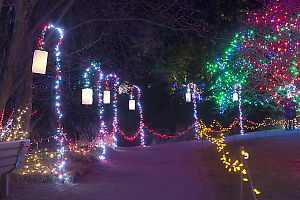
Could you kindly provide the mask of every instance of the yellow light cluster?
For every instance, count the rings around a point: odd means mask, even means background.
[[[56,163],[57,157],[57,152],[48,152],[46,148],[42,151],[40,150],[28,153],[26,156],[26,160],[25,161],[24,166],[21,170],[20,173],[24,175],[29,174],[57,174],[57,167]]]
[[[208,132],[211,132],[211,129],[206,127],[206,126],[201,119],[197,122],[198,124],[198,132],[200,136],[201,137],[205,137],[210,142],[213,144],[216,144],[218,152],[222,152],[223,155],[220,159],[228,170],[229,172],[233,171],[236,172],[240,172],[244,175],[249,175],[246,168],[245,169],[245,165],[238,160],[233,161],[229,156],[229,152],[225,152],[226,143],[225,142],[225,137],[223,133],[218,134],[218,138],[208,134]],[[242,161],[249,158],[249,154],[243,150],[242,149],[241,154],[244,158]],[[256,188],[252,190],[256,193],[254,194],[260,194],[260,193]],[[243,181],[247,182],[249,178],[243,178]],[[235,125],[233,122],[227,129]],[[221,127],[218,123],[214,123],[216,124]]]
[[[260,194],[261,192],[256,189],[252,190],[257,194]]]
[[[118,87],[118,93],[121,94],[125,93],[129,93],[131,89],[129,84],[126,82],[122,84]]]
[[[245,119],[244,120],[250,124],[252,124],[252,126],[250,126],[243,124],[243,127],[246,129],[250,130],[254,130],[262,126],[273,126],[279,124],[284,124],[285,122],[285,120],[272,120],[271,118],[267,118],[261,123],[253,122],[249,120]],[[212,124],[210,124],[210,128],[207,130],[210,132],[214,132],[218,133],[225,132],[230,130],[237,124],[241,125],[238,119],[234,119],[234,120],[228,127],[224,128],[222,126],[218,121],[214,120]],[[294,120],[290,120],[290,121],[294,121],[295,119]],[[299,117],[298,115],[297,117]]]
[[[241,153],[247,161],[248,157],[249,159],[249,154],[243,150],[242,151]]]
[[[218,121],[214,120],[213,122],[208,129],[209,132],[215,132],[219,133],[226,132],[232,129],[239,121],[238,119],[234,119],[234,120],[228,127],[224,128],[221,125]],[[217,130],[212,130],[214,129],[219,129]]]
[[[213,120],[213,123],[211,124],[210,125],[211,128],[215,128],[219,127],[220,130],[222,130],[222,126],[217,120]]]
[[[258,123],[247,120],[244,120],[247,122],[253,125],[253,126],[242,125],[245,126],[243,127],[249,130],[253,130],[259,128],[261,126],[273,126],[278,124],[282,124],[285,123],[285,120],[273,120],[270,118],[266,118],[262,123]],[[294,121],[293,119],[292,121]]]

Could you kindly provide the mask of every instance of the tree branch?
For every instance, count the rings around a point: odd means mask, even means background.
[[[153,26],[158,26],[172,30],[177,31],[184,31],[191,30],[188,28],[177,28],[173,27],[163,24],[154,22],[147,19],[138,18],[134,18],[130,17],[131,18],[113,18],[109,19],[105,18],[91,19],[76,25],[66,30],[66,32],[68,32],[75,29],[87,24],[91,23],[100,22],[116,22],[133,21],[137,21],[144,22],[148,24],[155,25]]]
[[[60,0],[55,6],[40,19],[36,24],[33,29],[29,30],[31,31],[27,33],[26,36],[28,37],[32,37],[33,33],[39,29],[42,25],[44,25],[46,19],[58,8],[61,4],[65,2],[65,0]]]

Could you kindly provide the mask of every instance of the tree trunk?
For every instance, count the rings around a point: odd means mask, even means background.
[[[0,15],[1,13],[3,4],[3,0],[0,0]]]
[[[31,132],[30,126],[32,110],[32,74],[29,75],[31,76],[26,77],[26,78],[21,87],[22,94],[21,92],[20,97],[19,99],[21,100],[20,104],[21,103],[19,108],[22,109],[26,109],[27,107],[27,111],[23,116],[24,123],[22,127],[23,130],[29,133],[29,137],[31,135],[30,130]]]
[[[18,106],[21,110],[26,109],[27,109],[27,111],[23,116],[24,123],[22,127],[24,131],[28,132],[30,137],[31,133],[30,132],[31,125],[30,127],[31,122],[32,106],[32,97],[33,99],[32,89],[33,75],[31,72],[31,64],[32,60],[29,58],[32,58],[33,47],[33,43],[30,39],[29,41],[26,41],[26,46],[23,47],[23,52],[21,61],[21,65],[25,68],[25,76],[24,80],[20,86],[19,93],[19,98]],[[27,62],[24,61],[27,60]]]
[[[1,112],[4,109],[7,102],[11,96],[12,94],[12,90],[14,81],[15,81],[18,64],[19,58],[23,43],[23,39],[25,26],[24,27],[25,17],[25,5],[27,1],[21,0],[16,0],[15,3],[15,12],[16,14],[14,27],[13,38],[11,45],[9,54],[7,67],[3,80],[1,87],[0,104],[0,108]]]

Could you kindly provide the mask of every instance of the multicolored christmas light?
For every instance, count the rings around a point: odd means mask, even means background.
[[[63,126],[62,125],[61,120],[63,116],[61,108],[61,84],[62,80],[61,71],[61,54],[60,47],[62,43],[62,40],[64,37],[63,29],[59,28],[54,25],[49,23],[49,25],[44,27],[42,32],[41,37],[38,42],[38,44],[39,48],[43,50],[43,49],[45,42],[45,36],[47,31],[52,29],[53,30],[57,32],[59,36],[57,44],[55,48],[56,65],[55,88],[55,108],[57,116],[57,132],[55,138],[58,142],[60,146],[58,150],[59,154],[58,159],[58,177],[60,181],[64,182],[66,179],[65,168],[64,170],[65,164],[65,160],[64,155],[65,149],[64,144],[67,140],[66,135],[63,130]]]
[[[193,111],[194,123],[185,130],[180,132],[175,133],[175,135],[173,136],[158,133],[152,129],[146,126],[144,127],[152,134],[158,136],[162,138],[169,139],[174,139],[174,138],[182,136],[189,132],[193,127],[196,134],[195,133],[195,138],[198,139],[200,138],[199,134],[198,134],[200,130],[199,123],[199,119],[197,115],[197,101],[203,100],[201,95],[203,92],[202,88],[201,91],[197,85],[198,84],[192,83],[190,83],[186,85],[185,89],[186,93],[190,93],[191,95],[191,101],[193,104]],[[203,85],[202,85],[203,87],[205,86]]]
[[[118,101],[117,96],[117,91],[119,84],[119,79],[116,74],[110,74],[105,77],[105,90],[107,90],[111,89],[112,91],[113,102],[112,103],[114,114],[112,126],[113,125],[112,135],[111,133],[111,135],[113,139],[113,148],[117,147],[117,140],[116,135],[118,131],[118,112],[117,105]],[[114,84],[111,84],[112,83]]]
[[[141,89],[138,86],[134,85],[130,88],[130,100],[134,100],[135,99],[137,100],[137,104],[139,115],[140,120],[139,123],[139,127],[138,129],[134,135],[130,137],[126,136],[126,135],[120,128],[118,123],[115,125],[117,125],[118,133],[122,135],[126,140],[132,141],[137,138],[138,135],[140,135],[140,143],[144,148],[145,144],[144,140],[145,134],[145,126],[143,116],[143,111],[142,106],[140,100],[141,93]],[[136,97],[134,94],[135,90],[136,92]],[[118,119],[117,122],[119,121]]]
[[[103,74],[100,68],[100,65],[94,62],[92,62],[91,66],[85,70],[84,77],[85,88],[90,88],[90,80],[89,78],[92,72],[92,71],[96,71],[99,77],[97,83],[98,96],[99,118],[100,123],[99,132],[99,136],[97,139],[102,150],[101,155],[98,157],[102,160],[106,159],[105,152],[106,154],[106,141],[110,136],[113,140],[113,149],[117,146],[116,134],[120,134],[127,140],[133,141],[140,134],[141,146],[145,146],[144,142],[145,132],[144,134],[145,125],[143,119],[143,115],[142,106],[140,102],[140,95],[141,91],[139,87],[135,85],[131,87],[125,84],[119,86],[119,81],[118,77],[114,74],[107,75],[103,82]],[[120,93],[127,93],[128,89],[130,92],[130,100],[137,99],[137,104],[139,112],[140,121],[138,130],[133,136],[129,137],[123,132],[119,126],[118,112],[117,105],[117,91]],[[113,103],[112,101],[114,115],[113,120],[112,126],[113,126],[112,134],[110,134],[103,118],[104,112],[103,99],[102,91],[103,93],[102,85],[104,84],[105,91],[112,90],[113,98]]]
[[[199,84],[193,83],[193,85],[197,88],[193,89],[193,91],[196,97],[196,100],[199,101],[203,100],[202,93],[203,95],[205,84]],[[172,88],[175,91],[176,90],[180,92],[182,94],[186,93],[186,91],[188,87],[189,84],[191,84],[191,83],[185,84],[187,83],[183,83],[179,81],[177,81],[173,83]]]
[[[14,120],[13,118],[14,114],[14,108],[8,118],[6,123],[4,123],[4,120],[5,110],[4,108],[1,116],[0,125],[0,142],[4,136],[10,131]]]
[[[263,62],[262,66],[264,69],[264,85],[261,85],[260,90],[267,90],[271,93],[273,98],[277,103],[284,104],[287,98],[289,98],[289,91],[291,85],[298,85],[300,79],[299,76],[299,43],[300,45],[299,35],[300,35],[298,22],[300,17],[299,10],[290,8],[295,8],[300,6],[300,1],[278,1],[260,11],[247,13],[248,17],[247,21],[247,25],[252,27],[257,31],[256,35],[261,35],[265,37],[258,37],[256,50],[257,49],[261,51],[261,53],[257,55]],[[293,99],[299,106],[299,90],[295,87],[294,90],[295,98]],[[268,54],[269,59],[264,58]]]
[[[297,86],[300,80],[299,73],[299,57],[300,43],[299,36],[300,34],[298,21],[300,16],[297,10],[291,10],[291,7],[299,7],[300,2],[293,1],[286,1],[282,2],[276,2],[260,11],[256,12],[247,13],[248,17],[245,29],[237,34],[231,43],[229,48],[225,52],[225,56],[218,60],[213,64],[208,64],[208,67],[212,73],[216,75],[216,82],[211,88],[214,92],[215,97],[222,113],[227,109],[234,106],[231,96],[233,92],[235,83],[243,84],[242,97],[243,95],[242,104],[248,103],[256,105],[259,103],[262,105],[268,104],[279,105],[284,105],[288,92],[289,85]],[[299,106],[299,90],[296,86],[294,94],[294,100]]]
[[[197,91],[196,93],[197,89],[197,85],[193,83],[189,83],[187,86],[187,93],[191,93],[192,95],[193,111],[194,121],[195,119],[194,125],[193,123],[195,131],[196,135],[195,135],[198,140],[200,138],[199,134],[197,134],[199,130],[199,120],[197,114],[197,99],[200,100],[202,100],[201,95],[197,97]]]
[[[102,87],[104,79],[104,76],[101,69],[101,65],[100,63],[92,62],[91,64],[86,70],[83,77],[84,77],[85,80],[84,83],[85,88],[89,88],[91,87],[91,83],[90,79],[91,75],[97,75],[97,88],[96,86],[98,93],[98,104],[99,114],[98,112],[99,120],[99,131],[98,138],[95,139],[98,140],[100,148],[102,149],[101,154],[99,157],[101,160],[105,160],[106,146],[105,148],[104,139],[107,134],[106,127],[103,119],[104,109],[103,103],[102,92],[103,92]],[[92,74],[90,73],[94,72],[97,74]]]
[[[238,98],[239,106],[238,108],[239,112],[239,116],[240,132],[242,136],[244,133],[243,124],[243,120],[242,105],[242,101],[241,94],[242,88],[241,84],[237,83],[239,84],[235,84],[234,89],[234,94],[238,94]]]

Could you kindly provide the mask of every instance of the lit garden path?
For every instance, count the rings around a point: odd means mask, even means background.
[[[37,199],[41,200],[45,199],[77,199],[126,200],[142,199],[145,200],[161,200],[166,199],[177,200],[187,200],[216,199],[209,190],[208,182],[206,183],[204,174],[201,174],[201,164],[197,155],[201,149],[201,143],[193,142],[185,142],[174,144],[164,144],[143,148],[137,147],[121,148],[117,151],[108,151],[108,157],[111,162],[103,166],[99,166],[73,184],[64,186],[44,183],[35,184],[29,184],[22,188],[18,185],[11,189],[13,199]]]
[[[133,200],[137,199],[146,200],[163,200],[167,199],[174,200],[198,200],[233,199],[233,197],[227,198],[227,193],[231,193],[233,182],[236,186],[235,189],[239,189],[239,182],[235,180],[225,181],[226,192],[219,190],[215,182],[221,177],[225,178],[223,170],[218,175],[212,174],[206,174],[208,168],[217,168],[222,169],[216,150],[208,155],[213,157],[207,157],[207,149],[202,146],[201,142],[190,141],[172,144],[162,144],[144,148],[138,147],[134,147],[120,148],[116,151],[109,150],[107,155],[110,161],[104,165],[95,165],[88,174],[82,177],[73,184],[60,185],[45,183],[13,184],[11,189],[12,199],[52,200],[53,199],[63,200],[68,199],[77,200],[81,199],[94,200]],[[257,141],[273,141],[269,144],[268,142],[260,142],[260,147],[254,148],[254,150],[261,149],[268,145],[274,145],[280,141],[284,144],[284,151],[295,135],[284,139],[287,135],[300,132],[299,130],[290,131],[278,130],[272,131],[262,131],[254,133],[250,133],[242,136],[238,135],[226,138],[226,141],[231,141],[243,144],[251,143],[252,139],[257,139]],[[264,195],[269,194],[268,183],[263,183],[256,177],[255,181],[257,185],[263,188]],[[262,159],[273,153],[265,150],[266,155],[262,155],[255,153],[251,154],[251,160]],[[257,173],[260,168],[256,166],[250,169]],[[210,164],[206,163],[202,163],[205,159],[212,160]],[[279,153],[283,150],[275,148]],[[253,146],[248,149],[253,151]],[[209,144],[204,142],[205,147]],[[235,192],[239,195],[239,190]],[[237,140],[246,140],[240,142]]]

